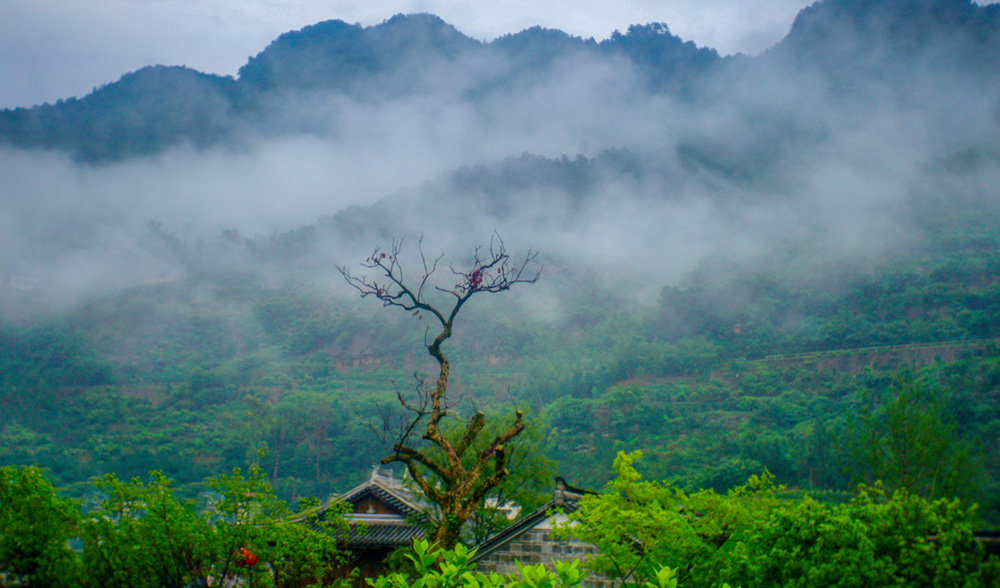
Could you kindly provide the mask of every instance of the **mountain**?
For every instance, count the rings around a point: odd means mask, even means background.
[[[809,65],[831,72],[862,68],[874,74],[889,75],[893,68],[907,70],[918,64],[929,66],[970,68],[978,73],[994,71],[1000,57],[1000,5],[980,6],[968,0],[823,0],[805,8],[796,16],[788,35],[769,52],[799,65]]]
[[[159,152],[168,147],[185,141],[199,148],[217,144],[232,136],[236,114],[243,91],[232,78],[205,74],[183,67],[150,66],[128,74],[80,99],[73,98],[30,108],[19,108],[0,112],[0,140],[16,147],[54,149],[71,152],[79,160],[100,161]]]
[[[281,35],[240,69],[237,79],[207,75],[186,68],[154,66],[130,73],[82,98],[0,112],[0,142],[23,148],[53,149],[70,153],[79,161],[99,162],[157,153],[170,146],[188,144],[198,148],[227,143],[239,145],[255,133],[323,132],[313,120],[300,121],[298,99],[323,92],[368,104],[414,96],[433,96],[440,102],[518,101],[520,95],[560,81],[560,76],[574,79],[605,68],[619,72],[622,84],[635,84],[634,92],[664,94],[683,101],[711,102],[751,79],[777,75],[785,84],[802,85],[802,72],[818,73],[836,91],[864,96],[873,84],[887,84],[900,95],[922,90],[942,70],[990,83],[1000,64],[1000,6],[979,6],[967,0],[822,0],[800,11],[785,39],[759,57],[722,58],[712,49],[700,48],[673,35],[665,24],[634,25],[599,42],[536,26],[486,43],[466,36],[436,16],[425,14],[398,15],[370,28],[333,19]],[[510,102],[508,110],[524,108]]]
[[[23,148],[57,149],[71,153],[78,160],[96,162],[149,154],[186,141],[198,148],[233,140],[246,128],[282,133],[298,127],[293,123],[282,127],[290,98],[326,91],[364,101],[380,101],[396,97],[440,92],[442,88],[455,88],[456,99],[485,100],[548,78],[560,62],[594,60],[612,68],[631,63],[649,90],[675,91],[722,61],[716,52],[681,40],[661,24],[634,26],[599,43],[536,27],[486,43],[467,37],[434,15],[397,15],[376,26],[364,27],[333,19],[282,35],[240,68],[237,79],[205,75],[186,68],[154,66],[131,73],[83,98],[28,108],[0,111],[0,142]]]
[[[428,62],[453,61],[482,47],[481,43],[462,34],[438,17],[427,14],[397,15],[376,26],[365,28],[338,20],[326,21],[281,35],[263,51],[249,60],[239,71],[239,83],[255,91],[297,91],[323,89],[350,91],[355,84],[363,83],[375,77],[411,77]]]
[[[964,2],[824,0],[802,11],[784,40],[763,55],[726,57],[675,37],[664,24],[636,25],[601,42],[535,26],[484,44],[431,15],[397,16],[370,28],[332,20],[284,34],[248,61],[236,79],[162,65],[141,69],[82,98],[1,114],[0,186],[0,461],[48,467],[67,485],[113,470],[125,480],[157,467],[195,494],[203,478],[245,462],[249,450],[267,444],[270,476],[286,497],[323,493],[382,456],[370,430],[422,366],[426,317],[395,314],[358,297],[335,268],[353,268],[378,245],[405,244],[407,271],[440,261],[429,291],[447,298],[477,250],[505,238],[512,251],[539,250],[545,273],[538,285],[466,307],[454,339],[455,391],[487,409],[523,402],[535,408],[547,437],[538,445],[595,488],[618,450],[648,449],[655,477],[723,489],[768,466],[780,481],[802,488],[846,488],[830,449],[852,414],[899,374],[897,366],[947,358],[917,375],[941,380],[949,403],[982,439],[991,481],[984,494],[997,497],[1000,352],[985,340],[1000,337],[1000,142],[998,138],[997,9]]]

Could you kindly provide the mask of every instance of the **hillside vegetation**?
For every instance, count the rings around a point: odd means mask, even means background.
[[[284,34],[247,62],[235,79],[152,65],[76,99],[0,112],[0,220],[0,465],[39,465],[61,493],[82,499],[95,491],[90,479],[110,473],[127,480],[159,469],[183,498],[210,492],[205,480],[253,462],[283,500],[341,492],[364,477],[387,451],[378,434],[401,413],[399,394],[436,368],[425,352],[426,324],[359,299],[338,273],[398,237],[462,267],[472,249],[498,235],[514,250],[540,250],[541,280],[527,288],[470,302],[447,343],[456,415],[525,409],[530,428],[516,449],[532,505],[547,492],[550,473],[595,490],[610,480],[616,454],[642,449],[642,473],[686,491],[731,489],[767,469],[791,493],[839,501],[860,482],[980,503],[981,525],[1000,526],[1000,150],[995,130],[1000,119],[1000,8],[959,0],[822,0],[801,12],[783,41],[759,56],[723,56],[675,37],[663,23],[637,25],[599,42],[536,27],[488,42],[476,41],[433,15],[399,15],[371,28],[332,20]]]
[[[643,449],[647,474],[691,488],[727,488],[766,468],[782,483],[804,490],[847,490],[850,486],[850,432],[867,402],[886,403],[892,386],[905,376],[925,385],[956,443],[967,444],[975,476],[962,492],[991,505],[998,473],[994,471],[1000,385],[1000,349],[997,345],[1000,257],[979,238],[908,258],[896,258],[839,278],[839,291],[775,266],[664,289],[656,302],[637,302],[605,288],[564,298],[558,317],[536,315],[515,301],[491,300],[472,308],[454,338],[455,389],[476,405],[501,409],[511,403],[530,406],[547,453],[562,476],[598,488],[610,473],[591,464],[609,463],[619,450]],[[65,489],[84,488],[88,478],[110,471],[126,478],[160,468],[186,492],[197,491],[203,478],[243,463],[264,445],[268,448],[264,469],[284,496],[323,495],[359,479],[384,452],[371,429],[399,390],[412,387],[412,372],[429,369],[421,349],[422,325],[330,296],[315,284],[270,282],[252,274],[210,275],[122,292],[57,315],[5,323],[2,341],[3,463],[42,465]],[[551,266],[547,270],[556,281],[561,271]]]

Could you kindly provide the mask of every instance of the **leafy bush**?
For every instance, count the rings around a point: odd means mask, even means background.
[[[660,567],[669,566],[678,569],[678,578],[684,586],[714,585],[714,578],[729,578],[714,571],[729,572],[724,566],[714,566],[715,560],[723,557],[733,533],[748,526],[758,513],[773,508],[778,502],[768,476],[752,478],[746,486],[733,490],[727,498],[707,489],[690,493],[655,482],[643,481],[633,465],[643,455],[639,450],[630,454],[620,453],[613,464],[617,477],[603,494],[584,496],[580,502],[580,509],[570,515],[571,522],[558,531],[595,545],[600,552],[588,562],[592,569],[608,577],[628,580],[638,586],[655,577]]]
[[[96,508],[82,516],[76,502],[56,497],[55,491],[36,468],[0,468],[0,585],[67,588],[182,588],[213,585],[221,578],[226,585],[319,587],[341,585],[346,575],[342,538],[346,535],[347,525],[335,503],[321,515],[316,509],[293,516],[273,494],[258,467],[252,468],[246,478],[238,471],[208,481],[215,497],[208,510],[197,511],[191,503],[183,504],[174,499],[167,478],[154,471],[148,484],[136,479],[126,483],[109,474],[95,482],[101,500]],[[70,540],[82,539],[82,552],[69,548]]]
[[[77,585],[80,579],[81,570],[77,556],[68,546],[68,539],[75,537],[80,517],[78,507],[73,500],[57,498],[55,489],[42,475],[39,469],[31,467],[20,469],[7,466],[0,468],[0,585],[40,586],[58,588]]]
[[[412,552],[405,555],[415,565],[413,574],[393,573],[366,580],[371,588],[576,588],[588,577],[579,560],[553,561],[549,567],[543,564],[526,565],[516,562],[517,572],[506,575],[495,573],[487,574],[475,571],[473,561],[475,550],[469,550],[460,544],[449,550],[433,550],[427,540],[415,540]],[[677,588],[676,571],[661,566],[654,574],[651,579],[643,584],[643,588]]]
[[[346,532],[346,524],[337,514],[336,504],[322,520],[314,516],[293,517],[283,502],[275,498],[260,469],[253,466],[245,478],[238,469],[228,476],[221,476],[208,481],[216,497],[206,513],[197,514],[190,504],[184,505],[173,499],[167,479],[156,471],[147,485],[136,479],[126,484],[110,474],[98,481],[97,486],[104,497],[98,509],[89,514],[83,526],[83,560],[91,581],[100,586],[163,588],[212,585],[214,578],[229,578],[255,586],[338,586],[343,575],[344,554],[339,540]]]
[[[988,579],[979,568],[983,555],[972,534],[972,510],[956,501],[938,500],[932,502],[904,491],[889,494],[880,486],[862,489],[849,504],[825,505],[808,498],[791,503],[782,503],[732,538],[735,542],[725,564],[730,578],[738,579],[747,588],[782,585],[840,587],[859,586],[967,587],[983,585]]]
[[[995,563],[983,565],[983,552],[972,536],[976,508],[951,499],[928,500],[903,490],[890,493],[880,484],[861,488],[849,504],[824,504],[811,499],[780,500],[768,474],[752,477],[749,482],[723,496],[707,489],[692,494],[657,482],[643,481],[633,466],[642,453],[619,454],[614,465],[617,477],[603,494],[585,496],[563,532],[598,546],[600,553],[589,562],[592,568],[608,576],[638,583],[654,577],[659,566],[675,566],[684,587],[714,586],[717,578],[724,578],[747,588],[779,586],[815,587],[852,586],[972,587],[992,585]]]

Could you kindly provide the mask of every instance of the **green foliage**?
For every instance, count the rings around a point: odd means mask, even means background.
[[[213,585],[221,577],[250,586],[297,587],[340,586],[347,573],[342,541],[349,529],[342,515],[348,507],[334,503],[321,511],[314,508],[294,516],[272,492],[260,469],[252,466],[246,478],[238,471],[209,480],[213,498],[207,508],[197,509],[194,503],[177,502],[164,474],[154,471],[146,483],[136,479],[124,483],[111,473],[94,482],[100,502],[83,516],[76,501],[57,498],[55,491],[36,468],[17,469],[6,466],[0,469],[0,584],[35,587],[163,588]],[[83,548],[77,552],[70,548],[69,541],[79,538]]]
[[[393,573],[366,580],[370,588],[578,588],[588,575],[578,560],[553,561],[548,565],[543,564],[527,565],[515,562],[517,571],[505,576],[494,572],[488,574],[475,571],[473,561],[475,550],[469,550],[460,544],[449,550],[433,550],[426,540],[415,540],[412,552],[406,555],[414,565],[413,574]],[[642,588],[677,588],[677,582],[674,569],[662,568],[657,569],[652,579],[644,584]]]
[[[285,586],[338,586],[346,575],[346,554],[342,546],[350,527],[342,515],[348,511],[348,505],[334,502],[320,515],[313,509],[294,516],[284,502],[276,498],[261,469],[254,465],[245,478],[238,469],[229,476],[222,476],[210,481],[210,486],[222,498],[214,502],[214,510],[208,513],[207,520],[213,523],[216,535],[223,548],[222,554],[234,554],[241,548],[248,548],[259,560],[259,565],[251,567],[250,577],[264,585]]]
[[[871,484],[879,480],[891,491],[902,489],[927,498],[962,496],[968,498],[975,486],[969,483],[977,479],[969,444],[961,440],[953,423],[946,420],[945,407],[925,385],[911,379],[904,379],[889,389],[883,398],[868,393],[853,425],[844,434],[839,443],[847,461],[847,467],[854,481]]]
[[[71,385],[86,386],[104,385],[110,381],[111,365],[99,360],[87,346],[85,340],[58,322],[29,327],[12,326],[0,322],[0,402],[26,410],[37,409],[39,403],[57,402],[60,388]]]
[[[464,539],[471,545],[478,544],[510,525],[512,521],[503,509],[509,504],[520,508],[519,517],[528,514],[548,500],[551,494],[551,484],[554,461],[543,453],[544,423],[529,414],[525,416],[526,429],[507,444],[507,468],[510,473],[487,494],[483,504],[468,521]],[[487,422],[484,432],[473,446],[474,452],[481,451],[501,430],[503,424],[502,415],[493,415]]]
[[[654,576],[658,565],[677,567],[682,586],[713,586],[720,577],[749,588],[792,585],[801,587],[856,586],[989,586],[992,564],[984,565],[982,549],[973,538],[975,509],[956,500],[928,500],[903,490],[889,493],[884,486],[862,487],[851,503],[824,504],[807,497],[801,500],[780,499],[768,476],[758,477],[722,496],[710,491],[687,493],[660,483],[644,481],[633,465],[642,453],[620,454],[614,465],[617,476],[603,495],[585,496],[563,532],[596,545],[600,551],[588,564],[602,574],[639,584]]]
[[[733,534],[746,527],[759,512],[772,507],[777,501],[769,476],[754,477],[744,486],[733,490],[727,498],[709,489],[691,493],[656,482],[643,480],[633,465],[643,456],[641,450],[628,454],[620,452],[614,463],[616,478],[601,495],[585,495],[580,502],[580,509],[570,515],[571,523],[561,528],[560,532],[597,546],[599,553],[587,562],[590,567],[603,575],[641,586],[654,578],[662,565],[677,568],[682,585],[707,585],[706,573],[724,550]]]
[[[252,586],[339,586],[345,574],[341,542],[347,531],[343,506],[333,505],[320,516],[309,511],[294,517],[274,496],[258,468],[251,468],[248,478],[237,471],[210,481],[215,498],[207,510],[197,511],[193,503],[182,504],[173,497],[169,482],[160,472],[152,472],[148,484],[136,479],[126,484],[110,474],[94,482],[100,498],[97,506],[82,516],[76,501],[58,498],[54,489],[37,468],[18,469],[7,466],[0,468],[0,584],[33,587],[163,588],[213,585],[217,579],[226,578]],[[68,543],[79,538],[83,548],[75,552]]]
[[[82,570],[78,558],[68,545],[68,541],[77,535],[80,516],[77,504],[73,500],[59,498],[54,488],[42,475],[40,470],[32,467],[20,468],[5,466],[0,468],[0,584],[34,587],[59,588],[80,585]]]
[[[967,446],[982,474],[959,488],[983,503],[984,519],[1000,524],[1000,414],[1000,350],[980,341],[962,341],[931,346],[837,351],[848,347],[993,336],[1000,302],[994,237],[963,235],[879,264],[831,267],[785,253],[766,266],[734,267],[710,263],[663,293],[659,304],[646,305],[592,286],[569,268],[558,278],[568,281],[558,318],[534,316],[515,305],[468,308],[466,329],[455,337],[463,369],[454,377],[454,388],[489,413],[510,402],[531,406],[545,435],[536,445],[555,462],[560,474],[582,487],[599,487],[610,479],[610,470],[593,464],[611,462],[618,451],[644,450],[643,472],[688,491],[709,486],[721,492],[765,467],[782,483],[803,491],[847,491],[852,485],[837,447],[863,420],[846,416],[870,408],[872,425],[887,423],[888,389],[904,364],[939,397],[932,404],[946,426],[955,425],[953,450]],[[383,451],[371,441],[370,423],[399,406],[395,392],[414,370],[427,369],[418,355],[422,333],[395,317],[330,299],[324,275],[302,265],[280,242],[300,238],[291,233],[256,239],[225,238],[219,243],[187,243],[152,224],[150,240],[197,269],[187,278],[114,293],[51,318],[0,328],[0,464],[43,466],[58,489],[81,499],[90,488],[88,478],[112,472],[125,481],[157,468],[172,480],[178,495],[190,499],[206,489],[203,479],[243,463],[263,446],[271,452],[261,463],[278,495],[287,500],[349,488]],[[265,269],[278,258],[287,271],[269,276],[266,269],[219,270],[214,247],[240,250]],[[336,222],[301,230],[316,238]],[[767,356],[798,351],[816,351],[810,355]],[[858,481],[877,477],[855,471]]]
[[[995,337],[1000,334],[995,323],[985,318],[997,309],[999,291],[991,278],[998,268],[998,260],[991,248],[984,248],[968,235],[955,235],[953,242],[941,243],[939,250],[909,252],[867,268],[826,267],[814,257],[778,250],[764,267],[720,268],[706,264],[701,275],[693,276],[688,287],[667,286],[661,292],[659,311],[649,321],[650,335],[670,341],[705,335],[737,356],[756,358],[770,354]]]
[[[197,515],[191,504],[182,505],[173,498],[168,482],[159,472],[154,472],[148,485],[136,480],[125,484],[110,474],[96,484],[104,497],[98,509],[89,515],[83,529],[84,561],[90,580],[101,586],[152,587],[188,586],[193,582],[209,586],[214,578],[238,577],[255,586],[327,586],[337,584],[343,573],[344,555],[339,546],[347,528],[335,505],[322,520],[314,516],[294,517],[282,501],[275,498],[260,469],[254,466],[245,478],[238,469],[209,481],[216,497],[205,514]]]
[[[173,498],[168,482],[160,472],[154,472],[148,485],[136,479],[129,483],[122,482],[110,474],[94,483],[103,497],[97,509],[90,513],[82,527],[83,559],[90,583],[106,587],[165,588],[184,587],[195,581],[207,582],[207,578],[223,571],[217,568],[216,538],[210,525]]]
[[[976,586],[990,579],[980,567],[984,556],[972,536],[974,510],[956,500],[929,501],[904,491],[889,493],[881,486],[863,488],[849,504],[825,504],[809,499],[782,504],[743,530],[726,563],[729,578],[742,582],[745,587],[784,585],[796,581],[801,586],[934,586],[951,587]]]

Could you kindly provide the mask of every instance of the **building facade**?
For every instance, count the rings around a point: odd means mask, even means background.
[[[574,538],[560,538],[554,531],[557,526],[568,524],[568,514],[578,509],[578,499],[589,492],[568,486],[562,478],[556,478],[556,491],[550,501],[494,536],[477,546],[477,552],[474,561],[478,570],[485,573],[495,572],[506,575],[517,571],[517,562],[528,565],[543,564],[550,567],[553,561],[583,560],[597,553],[597,547]],[[582,588],[611,588],[616,584],[604,577],[592,574],[582,584]]]

